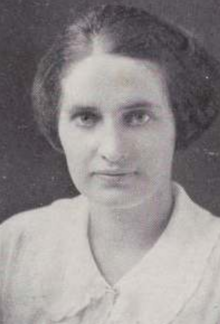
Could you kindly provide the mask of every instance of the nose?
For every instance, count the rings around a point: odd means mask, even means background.
[[[120,163],[124,162],[127,158],[128,154],[128,139],[125,138],[125,135],[123,131],[120,126],[121,125],[110,123],[109,125],[105,125],[103,128],[101,135],[100,133],[99,144],[99,153],[102,158],[110,163]]]

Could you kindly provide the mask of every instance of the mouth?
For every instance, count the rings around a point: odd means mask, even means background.
[[[133,171],[118,171],[106,170],[102,170],[104,171],[100,171],[94,172],[94,174],[102,177],[108,177],[113,178],[130,176],[135,174],[135,172]]]
[[[130,186],[133,181],[135,176],[136,176],[136,172],[135,171],[125,170],[99,170],[95,172],[94,171],[93,176],[99,181],[101,181],[101,183],[108,187],[121,188],[127,187],[128,185]]]

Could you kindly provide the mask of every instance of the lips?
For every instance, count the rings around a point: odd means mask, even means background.
[[[113,177],[122,176],[131,175],[135,173],[134,171],[125,171],[120,170],[114,171],[116,170],[112,171],[114,170],[100,170],[102,171],[98,171],[94,172],[94,174],[107,176]]]
[[[102,169],[104,170],[100,169],[102,170],[98,170],[93,173],[101,174],[114,175],[112,176],[117,175],[121,175],[125,174],[134,173],[134,171],[132,170],[128,170],[116,169],[118,170],[114,169]]]
[[[99,170],[93,173],[93,176],[104,185],[108,187],[119,188],[124,188],[124,187],[129,185],[130,186],[134,179],[136,172],[128,170],[122,170],[116,169],[118,170]]]

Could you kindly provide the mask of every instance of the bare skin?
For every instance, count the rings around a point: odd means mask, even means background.
[[[158,239],[166,227],[170,217],[173,202],[172,191],[172,167],[175,142],[175,124],[167,93],[162,71],[156,65],[147,61],[141,62],[137,60],[106,54],[92,56],[70,69],[62,82],[63,94],[59,124],[59,133],[66,157],[71,177],[79,192],[88,198],[89,204],[90,219],[89,234],[91,249],[100,271],[108,282],[113,285],[134,267],[152,247]]]
[[[170,218],[173,202],[171,187],[170,189],[165,191],[166,196],[158,192],[158,198],[159,204],[155,204],[151,199],[144,204],[123,209],[106,208],[105,206],[91,204],[90,222],[89,233],[90,241],[93,254],[100,271],[110,285],[114,285],[130,271],[148,252],[157,241],[168,224]]]

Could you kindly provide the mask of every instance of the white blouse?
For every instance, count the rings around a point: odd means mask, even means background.
[[[220,324],[220,220],[191,201],[184,191],[180,186],[175,186],[175,207],[170,222],[159,240],[138,264],[113,286],[109,285],[100,272],[92,255],[87,235],[88,215],[88,202],[82,195],[77,198],[58,201],[49,206],[26,212],[11,218],[0,226],[0,324],[50,324],[54,323],[73,324]]]

